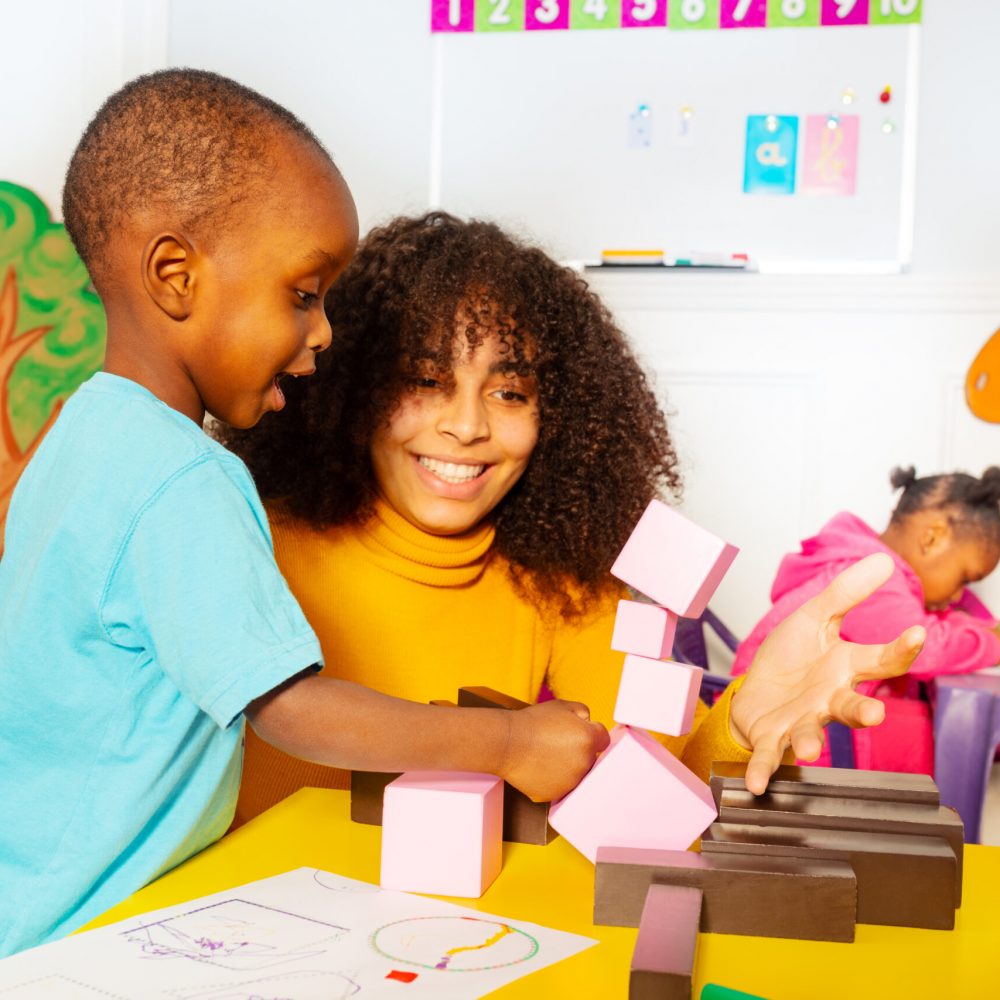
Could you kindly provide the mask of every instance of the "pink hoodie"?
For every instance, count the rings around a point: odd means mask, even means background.
[[[844,617],[840,635],[851,642],[880,643],[891,641],[910,625],[923,625],[927,631],[925,645],[905,678],[886,684],[865,681],[857,689],[865,694],[915,693],[915,680],[927,680],[941,674],[964,673],[995,665],[1000,661],[1000,639],[992,630],[996,622],[982,603],[966,588],[960,601],[940,613],[925,610],[922,586],[909,564],[882,542],[877,533],[852,513],[843,512],[832,518],[817,535],[802,542],[800,552],[786,555],[780,564],[771,592],[772,607],[737,650],[732,675],[746,673],[761,642],[778,623],[820,591],[842,570],[872,552],[886,552],[894,559],[895,573],[880,589]],[[854,734],[859,767],[870,759],[864,730]]]

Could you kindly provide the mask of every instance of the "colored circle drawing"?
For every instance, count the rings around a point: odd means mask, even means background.
[[[385,958],[431,970],[458,972],[478,972],[501,968],[528,961],[538,953],[539,945],[536,939],[522,930],[499,921],[468,917],[441,916],[403,919],[383,926],[375,930],[370,939],[371,947]]]

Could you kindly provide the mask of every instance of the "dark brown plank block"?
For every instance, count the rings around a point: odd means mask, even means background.
[[[595,877],[594,924],[637,927],[649,885],[654,883],[699,888],[703,893],[700,930],[709,932],[847,942],[853,941],[857,898],[855,874],[847,862],[780,857],[757,857],[724,853],[700,854],[688,851],[603,847],[598,850]]]
[[[516,710],[528,707],[528,703],[488,687],[461,687],[458,692],[458,707],[474,707],[497,708]]]
[[[867,831],[874,833],[893,833],[944,838],[949,843],[956,857],[956,905],[960,905],[964,835],[962,820],[955,811],[946,807],[925,804],[767,792],[758,797],[746,791],[724,790],[720,796],[718,821],[725,823]]]
[[[654,884],[648,889],[640,920],[639,929],[630,967],[628,1000],[690,1000],[703,894],[698,889]]]
[[[956,859],[950,845],[941,838],[895,834],[877,834],[869,832],[714,823],[703,835],[700,849],[706,854],[718,852],[764,856],[779,856],[849,861],[857,878],[857,922],[862,923],[942,929],[953,929],[955,920]]]
[[[548,823],[549,803],[536,803],[508,783],[504,784],[504,813],[503,836],[504,841],[540,845],[548,844],[558,835]],[[462,687],[458,692],[458,707],[477,708],[497,708],[516,710],[528,707],[527,703],[489,687]]]
[[[431,700],[428,704],[441,707],[456,707],[456,702],[445,699],[440,699],[436,700]]]
[[[399,777],[401,773],[351,771],[351,819],[356,822],[372,825],[382,825],[382,818],[384,788],[392,781]]]
[[[936,806],[940,805],[939,789],[928,775],[887,772],[865,771],[840,768],[780,765],[770,780],[767,792],[805,794],[843,798],[856,798],[919,803]],[[716,761],[711,766],[710,786],[718,806],[722,790],[745,791],[746,763]]]

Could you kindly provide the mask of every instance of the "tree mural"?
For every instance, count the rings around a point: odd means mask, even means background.
[[[44,203],[31,190],[0,180],[0,539],[14,484],[58,412],[63,401],[99,367],[103,358],[106,328],[104,311],[63,225],[53,222]]]

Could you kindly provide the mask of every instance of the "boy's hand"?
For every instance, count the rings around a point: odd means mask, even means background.
[[[761,644],[743,684],[732,699],[730,719],[733,738],[753,752],[746,773],[747,789],[761,795],[789,745],[799,760],[816,760],[823,747],[822,727],[831,720],[856,728],[878,725],[884,718],[884,706],[877,700],[854,692],[855,685],[862,681],[889,678],[905,673],[923,645],[926,630],[917,626],[909,628],[892,642],[884,645],[857,645],[840,639],[840,624],[845,614],[888,580],[894,570],[890,556],[879,553],[870,555],[842,572],[821,592],[779,624]]]
[[[550,701],[506,713],[510,722],[509,737],[501,776],[536,802],[552,801],[571,791],[591,768],[598,754],[609,745],[609,737],[603,725],[589,721],[589,709],[580,703],[557,700]]]

